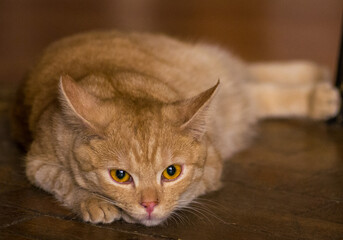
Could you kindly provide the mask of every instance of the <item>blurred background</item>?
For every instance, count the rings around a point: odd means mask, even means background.
[[[17,85],[27,70],[35,61],[43,49],[50,43],[62,37],[79,32],[95,29],[111,29],[159,32],[178,37],[182,39],[201,40],[218,44],[229,49],[246,61],[254,62],[259,61],[270,61],[294,59],[307,59],[326,65],[334,72],[336,67],[341,31],[343,0],[207,0],[177,0],[171,1],[151,0],[5,0],[0,0],[0,86]]]

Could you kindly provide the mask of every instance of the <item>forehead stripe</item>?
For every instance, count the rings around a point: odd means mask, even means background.
[[[142,157],[137,148],[138,147],[132,147],[133,160],[137,163],[139,163],[141,161],[141,157]]]

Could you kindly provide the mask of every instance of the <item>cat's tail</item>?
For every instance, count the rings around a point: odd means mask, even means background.
[[[255,63],[248,66],[252,79],[249,84],[249,88],[251,92],[252,100],[259,118],[274,117],[308,117],[314,119],[326,119],[335,115],[338,111],[340,104],[340,95],[338,89],[334,88],[333,79],[328,69],[312,62],[302,61],[289,61],[290,62]]]

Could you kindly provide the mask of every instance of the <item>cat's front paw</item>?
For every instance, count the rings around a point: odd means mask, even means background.
[[[94,223],[110,223],[121,218],[121,211],[115,206],[103,200],[95,198],[89,198],[84,200],[80,203],[80,207],[81,215],[84,221]]]
[[[324,82],[316,85],[311,96],[310,103],[309,116],[310,118],[322,120],[323,119],[327,119],[336,115],[339,109],[340,103],[340,98],[338,89],[333,86],[329,83],[328,82]]]
[[[125,222],[130,223],[137,223],[137,221],[127,214],[123,212],[122,214],[122,218]]]

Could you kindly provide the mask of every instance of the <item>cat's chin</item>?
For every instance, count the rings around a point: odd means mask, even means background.
[[[146,220],[141,220],[140,223],[146,226],[155,226],[161,224],[164,220],[165,219],[160,220],[162,219],[144,219]]]
[[[160,219],[162,218],[143,219],[135,219],[127,214],[125,213],[122,214],[122,219],[127,222],[130,223],[134,223],[141,224],[147,226],[155,226],[160,224],[166,219],[164,218]]]

